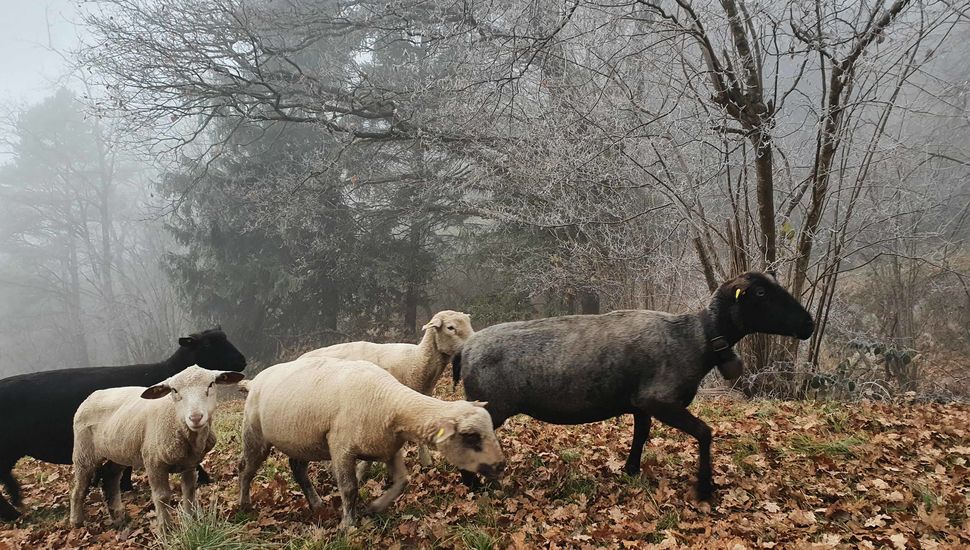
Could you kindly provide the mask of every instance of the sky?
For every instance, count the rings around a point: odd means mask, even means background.
[[[48,50],[50,45],[66,54],[77,46],[77,33],[72,21],[77,19],[78,0],[0,0],[0,53],[0,103],[5,105],[33,103],[52,93],[58,78],[65,74],[68,65],[57,54]]]

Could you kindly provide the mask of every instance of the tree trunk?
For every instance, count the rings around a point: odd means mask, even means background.
[[[422,239],[421,230],[415,221],[411,226],[409,233],[409,246],[410,258],[407,267],[407,272],[405,284],[403,306],[403,328],[405,335],[410,337],[417,335],[417,312],[420,295],[420,268],[415,262],[419,255]]]
[[[69,225],[67,229],[68,249],[67,265],[69,280],[66,303],[69,322],[69,329],[71,344],[71,362],[74,367],[90,367],[90,360],[82,316],[81,303],[81,289],[76,239],[73,233],[73,228]]]

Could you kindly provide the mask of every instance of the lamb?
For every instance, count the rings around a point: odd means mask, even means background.
[[[120,481],[124,466],[144,467],[148,476],[160,531],[164,531],[171,523],[168,502],[172,494],[169,482],[169,472],[181,472],[183,508],[197,508],[197,466],[215,444],[217,438],[210,425],[218,401],[214,384],[235,384],[245,377],[241,372],[208,370],[195,366],[190,367],[152,387],[124,387],[94,391],[79,407],[74,417],[73,427],[75,444],[73,452],[74,475],[70,503],[70,520],[73,526],[80,527],[84,520],[84,499],[96,471],[104,464],[105,479],[102,488],[111,521],[118,527],[124,522],[124,511],[120,496]],[[171,399],[159,399],[170,394]]]
[[[72,420],[79,405],[95,390],[126,386],[149,386],[170,377],[194,364],[210,369],[242,371],[246,365],[246,359],[228,339],[222,329],[214,328],[179,338],[177,350],[166,360],[156,363],[121,366],[64,369],[26,374],[0,380],[0,481],[6,486],[12,505],[0,493],[0,520],[15,520],[21,513],[14,507],[22,505],[20,488],[11,470],[19,459],[26,456],[54,464],[71,464],[73,443]],[[126,469],[122,486],[130,489],[130,469]],[[208,474],[199,467],[200,483],[208,482]]]
[[[719,286],[707,307],[699,312],[679,315],[643,310],[617,311],[602,315],[567,316],[494,325],[476,333],[453,359],[454,380],[463,379],[467,398],[485,400],[495,428],[518,412],[553,424],[578,424],[600,421],[624,414],[634,415],[634,436],[624,470],[631,475],[639,474],[642,449],[648,439],[652,417],[697,439],[699,446],[697,497],[707,501],[714,490],[710,460],[711,428],[687,410],[704,376],[715,366],[725,364],[729,374],[741,366],[730,348],[748,333],[768,333],[808,339],[815,328],[811,315],[770,275],[749,271]],[[463,474],[463,480],[472,486],[478,482],[474,475]]]
[[[467,314],[449,310],[437,312],[423,328],[424,335],[419,344],[397,343],[380,344],[362,341],[339,344],[318,349],[305,353],[300,357],[332,357],[344,359],[369,361],[388,371],[404,385],[425,395],[431,395],[438,380],[453,356],[474,332]],[[431,458],[426,445],[420,444],[419,449],[419,461],[424,466],[431,466]]]
[[[303,357],[267,368],[246,384],[248,391],[244,412],[242,451],[239,463],[240,509],[251,507],[250,489],[253,478],[273,447],[288,455],[291,469],[312,510],[320,512],[323,505],[307,474],[309,461],[329,460],[341,495],[343,514],[340,529],[346,529],[357,524],[358,481],[355,471],[356,460],[379,460],[387,463],[392,476],[392,485],[368,506],[367,512],[383,512],[404,490],[408,479],[401,450],[404,440],[436,445],[446,459],[463,471],[475,472],[496,480],[505,466],[504,455],[494,435],[491,420],[483,404],[464,401],[447,402],[423,395],[401,384],[388,372],[369,362],[329,358]]]

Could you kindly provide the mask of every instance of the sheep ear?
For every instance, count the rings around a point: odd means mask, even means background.
[[[489,403],[486,401],[471,401],[470,403],[475,406],[484,408]]]
[[[215,379],[214,384],[235,384],[239,382],[245,378],[245,375],[243,373],[234,371],[224,371],[219,374]]]
[[[456,426],[454,420],[446,420],[439,425],[434,437],[434,444],[438,445],[454,435],[456,431]]]
[[[427,324],[422,327],[422,330],[426,330],[430,328],[440,328],[443,324],[443,320],[438,317],[433,317]]]
[[[189,347],[194,346],[197,342],[195,338],[191,336],[187,337],[180,337],[178,340],[179,345],[185,347]]]
[[[172,388],[166,384],[162,383],[146,388],[141,395],[142,398],[147,399],[157,399],[168,395],[172,390]]]

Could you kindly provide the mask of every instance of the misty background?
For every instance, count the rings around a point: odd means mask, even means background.
[[[820,330],[804,345],[777,338],[752,338],[739,347],[748,368],[741,388],[751,394],[885,397],[908,391],[948,398],[966,391],[970,350],[970,183],[970,23],[967,3],[807,1],[768,2],[376,2],[136,0],[4,2],[0,34],[0,376],[50,369],[160,360],[174,351],[177,336],[219,324],[250,359],[265,365],[311,348],[354,339],[415,341],[419,327],[439,308],[468,311],[476,329],[507,320],[633,308],[679,311],[701,308],[718,282],[747,269],[771,269],[812,310]]]

